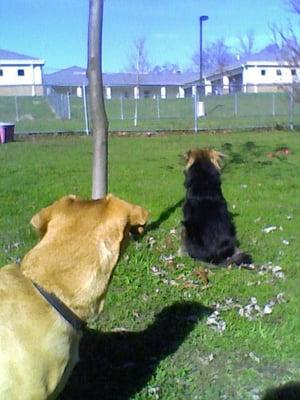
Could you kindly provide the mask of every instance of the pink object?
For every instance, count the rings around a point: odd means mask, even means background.
[[[2,126],[0,126],[0,142],[1,144],[5,143],[5,128]]]
[[[0,144],[3,144],[14,140],[14,129],[15,125],[11,123],[0,122]]]

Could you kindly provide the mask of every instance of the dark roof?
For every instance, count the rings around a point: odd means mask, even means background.
[[[103,82],[104,86],[124,86],[147,85],[151,86],[158,85],[158,86],[165,85],[182,85],[187,82],[197,79],[197,73],[156,73],[142,74],[138,75],[134,73],[103,73]],[[75,66],[58,71],[54,73],[44,75],[44,82],[45,84],[61,86],[76,86],[87,85],[88,82],[85,69],[77,66]]]
[[[0,50],[0,60],[40,60],[40,58],[30,56],[21,54],[14,52],[1,49]]]
[[[146,73],[137,75],[136,73],[104,73],[103,76],[104,85],[109,86],[114,86],[137,85],[151,86],[174,85],[182,85],[188,81],[196,79],[197,74],[193,73],[168,73]]]
[[[197,73],[193,73],[189,72],[185,73],[168,73],[165,72],[161,73],[156,73],[158,74],[153,73],[145,74],[140,76],[140,84],[147,85],[182,85],[186,83],[187,82],[195,80],[200,75]]]
[[[73,66],[50,74],[43,74],[43,80],[44,84],[48,85],[65,86],[78,86],[87,85],[86,70],[83,68],[77,66]]]
[[[103,84],[107,86],[121,86],[119,85],[126,86],[135,86],[137,83],[137,76],[136,74],[128,73],[103,73]]]

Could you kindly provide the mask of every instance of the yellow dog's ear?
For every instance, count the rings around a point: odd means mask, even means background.
[[[38,213],[33,216],[30,222],[30,223],[36,231],[38,231],[40,238],[44,236],[47,231],[47,227],[54,214],[60,211],[65,209],[67,205],[74,201],[77,197],[73,195],[69,195],[63,197],[49,206],[40,210]]]
[[[46,207],[48,208],[44,208],[32,217],[30,223],[36,231],[38,231],[40,238],[42,238],[45,234],[47,230],[48,222],[50,221],[51,217],[51,207]]]
[[[130,203],[129,216],[129,223],[131,227],[136,227],[138,232],[138,233],[142,234],[144,231],[144,226],[146,225],[148,218],[149,214],[147,210],[144,209],[144,208],[137,205],[131,205]]]

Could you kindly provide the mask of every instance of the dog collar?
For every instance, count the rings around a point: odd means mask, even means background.
[[[35,282],[32,282],[34,286],[45,299],[69,324],[71,324],[74,329],[78,331],[82,331],[85,327],[85,322],[81,319],[67,306],[54,294],[48,292]]]

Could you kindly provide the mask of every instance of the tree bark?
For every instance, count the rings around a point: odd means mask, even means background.
[[[108,172],[107,164],[108,143],[107,145],[108,129],[108,123],[105,108],[103,92],[102,67],[102,38],[103,16],[103,6],[104,0],[89,0],[89,7],[88,40],[88,88],[89,102],[91,113],[92,128],[93,134],[93,156],[92,179],[92,199],[98,199],[104,197],[107,193],[107,178]]]

